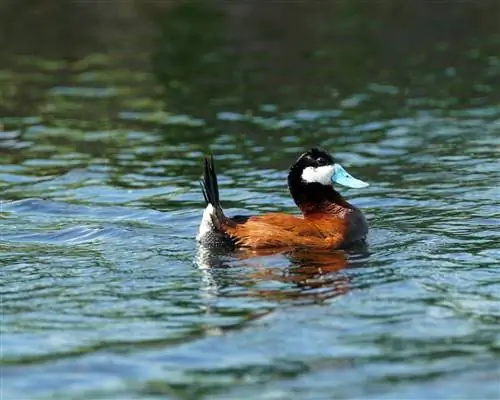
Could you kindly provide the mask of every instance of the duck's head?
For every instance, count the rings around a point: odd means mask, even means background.
[[[290,169],[288,177],[288,184],[291,195],[298,206],[302,209],[305,203],[316,204],[327,202],[342,204],[344,201],[333,185],[337,184],[351,188],[363,188],[369,186],[367,183],[355,178],[351,175],[339,164],[334,159],[327,151],[319,148],[312,148],[301,155],[295,162]]]

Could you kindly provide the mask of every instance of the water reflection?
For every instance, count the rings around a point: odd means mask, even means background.
[[[205,292],[213,296],[234,297],[253,297],[274,300],[294,300],[300,303],[321,302],[346,293],[350,290],[352,277],[341,272],[355,263],[358,268],[367,260],[367,245],[350,250],[348,254],[343,250],[337,250],[326,252],[292,248],[269,249],[253,250],[241,249],[231,253],[209,249],[199,245],[196,259],[196,263],[201,272]],[[243,287],[244,291],[239,290]]]
[[[403,5],[393,0],[370,5],[362,1],[335,1],[316,4],[254,1],[248,4],[198,0],[160,3],[110,0],[104,5],[93,8],[81,1],[44,2],[33,8],[28,0],[3,2],[0,16],[2,55],[0,59],[0,114],[11,117],[41,117],[48,125],[88,124],[97,128],[109,123],[120,124],[120,115],[129,118],[137,111],[144,111],[148,117],[166,112],[191,118],[201,117],[227,130],[238,130],[221,121],[216,123],[216,116],[231,111],[261,118],[271,113],[304,108],[343,109],[352,119],[360,108],[375,115],[383,108],[385,116],[405,114],[414,109],[446,109],[465,106],[487,104],[489,98],[497,96],[494,88],[500,76],[497,50],[499,41],[497,22],[500,6],[492,1],[485,4],[468,3],[435,5],[417,1]],[[273,129],[290,128],[289,124],[268,124]],[[75,97],[95,100],[75,103]],[[246,133],[252,137],[258,131],[250,128]],[[407,21],[403,30],[399,21]]]

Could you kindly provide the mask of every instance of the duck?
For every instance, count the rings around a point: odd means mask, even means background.
[[[279,212],[266,213],[249,216],[241,215],[227,216],[221,205],[218,183],[213,154],[204,157],[203,170],[203,178],[200,182],[205,205],[197,236],[197,242],[206,248],[252,249],[256,250],[282,248],[297,248],[313,250],[328,250],[343,249],[358,243],[365,243],[368,231],[368,223],[361,210],[347,201],[335,188],[336,184],[355,189],[366,188],[369,184],[352,176],[338,163],[328,151],[319,147],[313,147],[300,155],[289,169],[287,181],[290,194],[302,215],[296,215]]]

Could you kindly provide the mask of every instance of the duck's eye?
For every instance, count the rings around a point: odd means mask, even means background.
[[[320,166],[324,166],[328,164],[328,163],[326,159],[322,157],[318,157],[316,160],[317,164]]]

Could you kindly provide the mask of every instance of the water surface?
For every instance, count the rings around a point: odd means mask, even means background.
[[[98,8],[77,0],[61,6],[20,7],[24,1],[8,1],[1,7],[0,22],[4,30],[0,62],[0,225],[2,320],[2,399],[92,398],[285,399],[375,398],[380,399],[499,398],[500,240],[500,132],[498,7],[494,3],[442,5],[351,2],[277,4],[210,2],[149,3],[107,2]],[[297,212],[286,188],[287,169],[301,152],[315,144],[328,148],[349,171],[372,185],[367,189],[345,191],[345,195],[366,214],[371,228],[368,249],[318,254],[307,252],[210,254],[197,248],[194,238],[203,208],[198,182],[203,154],[215,152],[223,203],[229,213]]]

